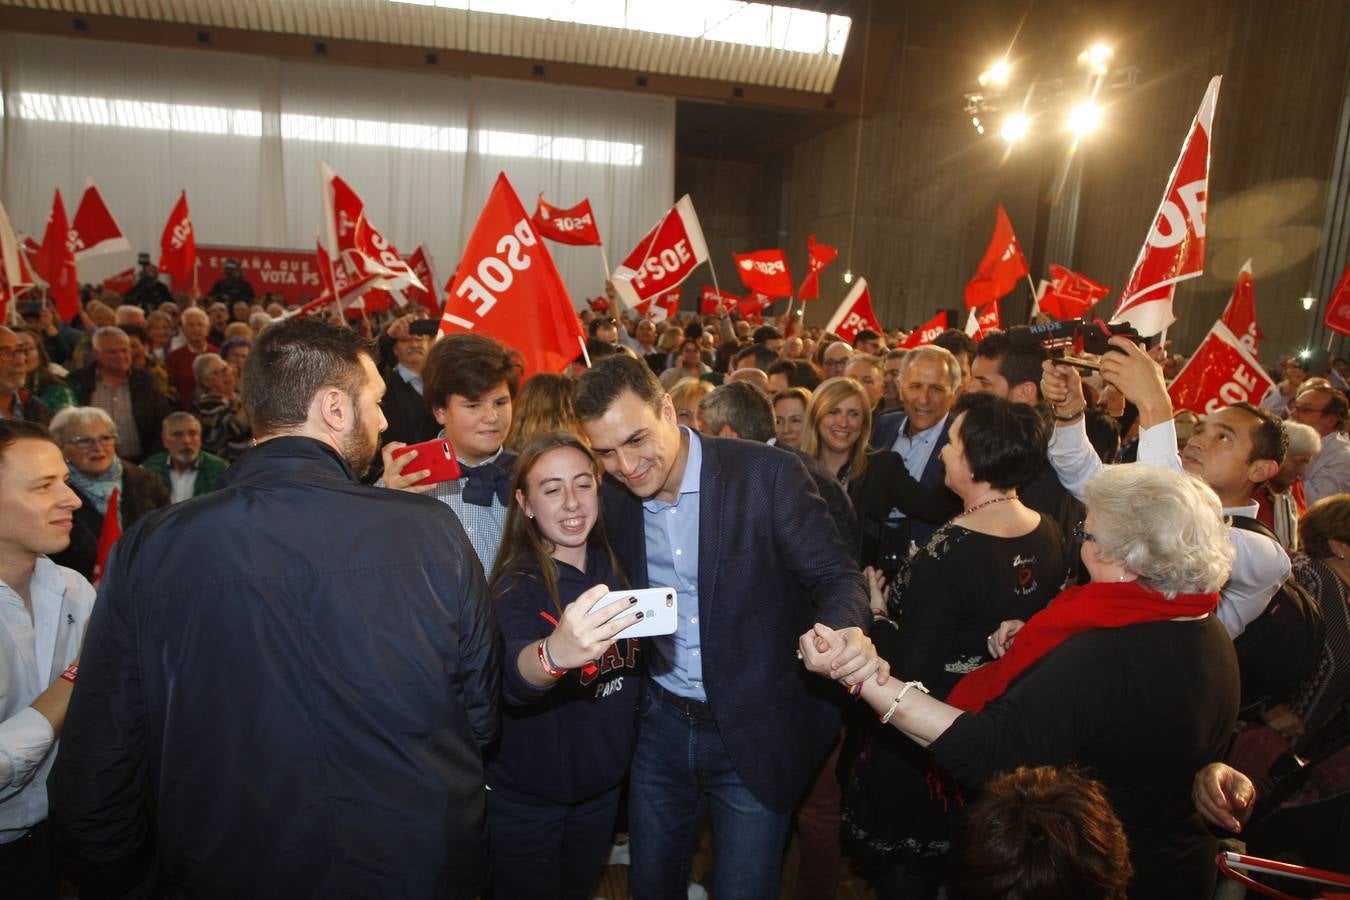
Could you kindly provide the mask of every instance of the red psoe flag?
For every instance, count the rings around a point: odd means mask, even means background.
[[[736,295],[720,291],[712,286],[703,285],[700,301],[700,314],[709,315],[725,316],[740,303],[741,298]]]
[[[322,241],[330,258],[334,292],[343,306],[352,304],[370,287],[398,290],[410,285],[425,288],[412,269],[366,217],[364,200],[327,165],[320,163],[324,220]]]
[[[837,257],[838,251],[836,247],[823,244],[817,244],[813,235],[808,235],[808,272],[797,292],[797,299],[803,301],[819,299],[819,286],[818,277],[820,272]]]
[[[1172,290],[1176,283],[1202,274],[1204,263],[1211,128],[1221,77],[1216,75],[1210,82],[1185,140],[1152,225],[1112,318],[1112,322],[1127,321],[1145,338],[1158,334],[1176,320],[1172,310]]]
[[[783,250],[775,248],[755,251],[745,254],[734,254],[738,273],[744,285],[752,291],[774,298],[790,296],[794,287]]]
[[[131,250],[130,243],[109,210],[95,185],[90,181],[84,192],[72,223],[71,240],[76,262],[101,254]]]
[[[1254,282],[1252,268],[1252,260],[1248,259],[1239,272],[1233,294],[1220,319],[1237,337],[1253,358],[1259,358],[1258,341],[1266,339],[1258,326],[1254,301]]]
[[[407,263],[425,288],[419,288],[410,284],[400,292],[405,301],[420,304],[433,315],[439,315],[442,305],[436,286],[437,282],[429,255],[423,245],[419,245],[412,255],[406,258]]]
[[[536,210],[531,220],[537,233],[550,240],[568,245],[581,246],[598,246],[602,243],[594,216],[588,199],[584,199],[575,206],[565,209],[552,206],[544,202],[540,193],[538,197]]]
[[[619,296],[628,307],[635,308],[646,300],[676,288],[701,264],[709,260],[705,239],[690,197],[685,194],[644,237],[616,269],[611,280]]]
[[[102,287],[123,295],[133,287],[137,279],[137,270],[133,267],[124,270],[106,278],[101,284]]]
[[[1039,310],[1059,320],[1080,319],[1092,306],[1109,294],[1110,288],[1099,284],[1083,275],[1056,264],[1049,264],[1048,269],[1052,281],[1038,299]]]
[[[981,340],[989,331],[1001,329],[1001,321],[999,312],[998,301],[996,301],[980,311],[970,309],[965,329],[965,333],[977,341]]]
[[[1258,404],[1275,383],[1231,330],[1221,322],[1216,322],[1199,347],[1168,388],[1173,407],[1178,410],[1186,409],[1205,416],[1224,406],[1239,402]]]
[[[865,329],[870,329],[879,333],[883,331],[874,312],[869,289],[865,278],[859,277],[848,294],[841,303],[825,327],[824,331],[833,333],[847,342],[852,344],[858,332]]]
[[[1342,334],[1350,335],[1350,266],[1348,266],[1336,287],[1328,303],[1327,309],[1324,315],[1324,324],[1329,328]]]
[[[75,256],[69,240],[69,224],[59,189],[55,194],[52,208],[41,245],[34,261],[34,267],[41,278],[47,282],[49,295],[55,300],[58,315],[62,321],[69,321],[79,313],[79,290]]]
[[[175,285],[191,285],[196,265],[196,254],[195,235],[191,220],[185,191],[183,191],[169,216],[161,237],[161,254],[158,266],[161,273],[168,273]]]
[[[935,317],[911,333],[901,345],[899,349],[911,349],[929,344],[948,328],[948,318],[945,310],[939,312]]]
[[[762,311],[773,302],[773,298],[752,290],[747,296],[739,300],[737,307],[743,318],[757,325],[762,324]]]
[[[114,488],[109,497],[96,548],[96,560],[90,581],[96,587],[106,569],[107,560],[113,546],[121,535],[121,529],[119,515],[119,490]]]
[[[968,308],[983,307],[1009,293],[1019,280],[1029,274],[1029,268],[1005,210],[1001,204],[997,206],[995,227],[989,243],[975,275],[965,288],[965,301]]]
[[[661,323],[676,313],[680,303],[680,295],[678,291],[672,291],[647,301],[634,310],[639,317],[649,319],[654,323]]]
[[[451,285],[440,325],[441,334],[474,331],[487,334],[524,354],[526,378],[537,372],[560,372],[581,353],[584,338],[578,317],[549,252],[533,228],[529,216],[504,174],[500,174],[472,233]]]

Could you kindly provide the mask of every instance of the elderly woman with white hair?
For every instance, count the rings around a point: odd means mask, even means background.
[[[65,457],[70,475],[70,484],[83,503],[75,512],[70,547],[51,558],[58,564],[68,567],[93,581],[99,539],[114,491],[118,494],[116,513],[123,531],[149,512],[169,504],[169,492],[157,475],[117,456],[117,427],[107,412],[97,407],[67,407],[56,414],[49,425],[49,430]]]
[[[1130,896],[1208,898],[1213,891],[1215,844],[1189,801],[1193,773],[1221,757],[1235,722],[1239,698],[1238,667],[1231,640],[1213,613],[1235,556],[1216,494],[1198,479],[1162,468],[1128,464],[1103,469],[1084,489],[1087,518],[1077,533],[1091,583],[1067,589],[1027,622],[1005,622],[988,640],[996,660],[964,677],[943,703],[929,696],[923,684],[879,673],[863,684],[861,696],[885,722],[930,751],[934,761],[962,787],[976,790],[995,774],[1022,766],[1077,764],[1103,783],[1128,836],[1135,873]],[[803,640],[801,650],[810,670],[827,675],[839,640],[831,630],[817,624],[814,640]]]

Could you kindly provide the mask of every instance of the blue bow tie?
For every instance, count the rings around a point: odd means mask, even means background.
[[[461,473],[466,480],[461,494],[464,502],[484,507],[491,507],[494,495],[503,507],[508,506],[509,491],[511,478],[507,472],[491,461],[475,467],[461,466]]]

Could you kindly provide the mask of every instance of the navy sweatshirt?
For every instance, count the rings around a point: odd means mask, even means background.
[[[538,688],[523,680],[516,663],[521,650],[552,634],[557,613],[536,570],[510,574],[498,584],[494,608],[505,643],[502,671],[504,700],[500,742],[486,769],[489,788],[517,801],[572,805],[593,798],[620,783],[632,755],[640,683],[638,639],[620,640],[611,645],[598,663],[596,671],[572,670],[552,687]],[[620,590],[607,554],[601,549],[589,548],[586,573],[559,562],[559,600],[564,608],[592,586],[603,583]]]

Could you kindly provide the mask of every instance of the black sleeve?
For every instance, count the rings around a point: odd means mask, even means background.
[[[134,597],[124,563],[123,540],[113,550],[88,627],[80,661],[80,675],[70,703],[61,738],[60,749],[48,781],[52,848],[62,870],[78,884],[83,898],[154,896],[157,878],[154,841],[147,810],[148,772],[145,711],[138,660]]]
[[[484,577],[466,537],[462,537],[463,553],[459,591],[460,597],[459,664],[461,701],[480,747],[486,747],[497,739],[500,728],[500,708],[502,655],[501,640]]]
[[[901,606],[902,611],[891,649],[895,656],[887,657],[895,673],[907,680],[915,679],[927,682],[927,686],[936,691],[950,680],[943,667],[950,657],[952,638],[958,624],[962,601],[956,579],[957,573],[948,565],[925,550],[914,557],[910,566],[908,582],[904,585]],[[959,554],[960,544],[952,548]],[[959,560],[951,561],[959,566]]]
[[[938,763],[968,787],[981,785],[994,775],[1024,765],[1065,765],[1107,728],[1112,703],[1105,685],[1092,662],[1069,648],[1060,647],[1038,663],[999,698],[988,704],[980,713],[963,713],[928,748]]]
[[[947,521],[960,505],[954,494],[943,485],[932,486],[924,485],[910,475],[898,454],[887,450],[875,453],[869,460],[869,467],[875,467],[875,472],[861,483],[860,488],[880,498],[887,508],[897,508],[910,518],[929,523],[941,523]],[[868,505],[875,506],[877,501],[869,498]]]
[[[530,684],[520,673],[518,658],[523,648],[536,642],[552,633],[554,626],[540,614],[545,609],[540,601],[547,602],[546,592],[542,585],[520,576],[499,588],[496,599],[497,622],[504,641],[503,676],[503,697],[509,705],[528,705],[548,693],[549,688]]]

